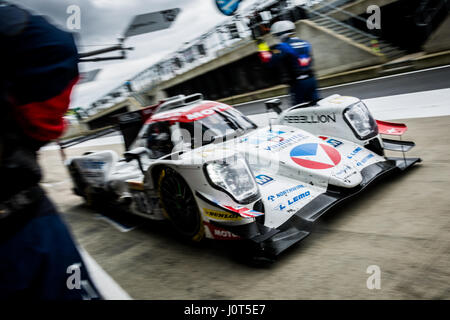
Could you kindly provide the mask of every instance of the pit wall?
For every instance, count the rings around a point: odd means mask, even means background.
[[[287,83],[286,70],[268,70],[259,60],[257,53],[257,45],[255,41],[244,40],[233,50],[224,54],[216,59],[160,84],[145,94],[149,99],[149,103],[155,102],[163,97],[181,94],[189,94],[201,91],[207,99],[221,99],[231,96],[238,95]],[[370,49],[357,43],[330,30],[319,26],[310,20],[302,20],[296,23],[297,29],[297,36],[310,42],[313,48],[314,68],[317,76],[323,76],[382,63],[386,60],[383,55],[374,52]],[[274,45],[277,41],[269,35],[264,38],[270,45]]]

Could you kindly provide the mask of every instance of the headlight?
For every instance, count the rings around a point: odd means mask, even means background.
[[[209,181],[212,186],[223,191],[228,194],[238,203],[243,204],[247,204],[259,198],[259,190],[252,174],[245,160],[240,157],[231,157],[220,161],[216,161],[205,164],[205,173]]]
[[[344,111],[344,117],[347,122],[353,130],[356,136],[361,140],[365,140],[374,136],[378,134],[378,128],[376,122],[363,102],[361,101],[351,106]]]

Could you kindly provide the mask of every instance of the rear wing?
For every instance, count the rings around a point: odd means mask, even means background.
[[[107,135],[117,132],[117,128],[113,126],[114,127],[109,127],[95,132],[91,134],[85,136],[69,139],[62,140],[58,139],[56,141],[59,147],[59,149],[63,162],[65,162],[67,158],[64,149],[68,148],[81,143]]]
[[[126,150],[128,150],[131,145],[135,140],[145,122],[155,113],[163,112],[181,107],[203,100],[203,95],[198,93],[187,96],[183,95],[179,95],[165,99],[154,105],[138,110],[121,114],[117,116],[119,128],[123,136]]]
[[[116,118],[117,125],[103,129],[91,134],[85,136],[63,141],[58,141],[61,150],[81,143],[90,140],[98,138],[102,136],[110,134],[119,130],[122,134],[126,150],[129,150],[130,146],[135,140],[142,127],[145,123],[153,114],[177,108],[203,100],[203,95],[198,93],[189,96],[179,95],[165,99],[156,104],[134,111],[126,112],[112,117]]]
[[[118,115],[112,117],[116,118],[117,124],[97,131],[88,135],[70,139],[58,140],[57,142],[61,149],[65,149],[81,143],[107,135],[116,132],[120,130],[123,136],[125,143],[125,147],[127,150],[136,137],[146,120],[152,115],[154,111],[163,102],[135,111],[128,112]]]
[[[57,140],[57,142],[61,149],[63,149],[68,148],[81,143],[107,135],[113,133],[117,131],[117,127],[110,127],[103,129],[91,134],[84,136],[70,139],[62,140]]]
[[[185,106],[191,104],[201,102],[204,98],[202,94],[201,93],[197,93],[188,96],[182,95],[180,95],[169,98],[162,103],[160,105],[155,111],[155,113],[163,112]]]
[[[62,150],[82,143],[91,140],[107,135],[111,134],[120,130],[123,136],[125,143],[125,147],[127,150],[136,137],[146,120],[152,115],[154,111],[162,102],[136,111],[127,112],[113,117],[116,118],[117,124],[97,131],[88,135],[83,136],[70,139],[56,141]]]

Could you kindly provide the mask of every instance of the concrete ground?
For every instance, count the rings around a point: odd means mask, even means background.
[[[58,151],[41,151],[40,160],[45,174],[43,185],[62,212],[76,239],[105,270],[135,299],[365,299],[450,299],[450,200],[448,192],[450,181],[450,137],[448,133],[450,116],[444,117],[405,120],[409,129],[404,139],[416,141],[417,146],[410,152],[410,156],[420,156],[424,162],[403,175],[388,178],[360,196],[322,217],[313,233],[306,239],[283,254],[273,265],[257,268],[245,263],[234,254],[231,246],[210,241],[202,244],[188,244],[178,239],[170,228],[163,224],[132,217],[114,216],[122,224],[135,228],[127,232],[121,232],[110,224],[98,218],[97,213],[84,206],[82,200],[71,193],[71,182],[64,168]],[[381,269],[381,289],[368,290],[366,283],[369,276],[366,271],[373,264]],[[71,149],[66,152],[71,156],[81,154],[87,149]],[[118,145],[94,148],[121,150]]]

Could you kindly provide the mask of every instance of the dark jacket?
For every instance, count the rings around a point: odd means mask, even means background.
[[[0,141],[0,202],[21,190],[37,184],[41,177],[39,167],[36,162],[35,151],[44,144],[60,136],[64,128],[63,116],[68,109],[71,91],[79,76],[78,67],[78,54],[72,35],[57,28],[46,21],[43,17],[34,15],[16,6],[0,2]]]
[[[310,43],[295,37],[291,37],[273,47],[271,59],[267,62],[269,67],[275,67],[278,65],[283,64],[286,70],[289,70],[289,74],[291,82],[295,81],[300,75],[313,75],[312,67],[313,65],[313,61]]]

